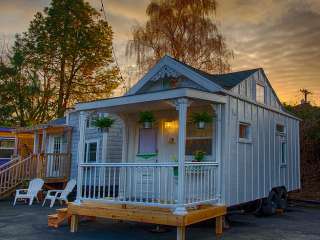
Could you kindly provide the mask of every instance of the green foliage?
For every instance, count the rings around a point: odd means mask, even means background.
[[[109,97],[121,82],[119,75],[119,70],[114,64],[112,53],[112,41],[113,33],[110,25],[102,19],[99,12],[83,0],[52,0],[50,6],[35,14],[34,18],[30,23],[28,30],[20,36],[16,37],[15,44],[9,53],[8,62],[2,61],[0,72],[1,76],[1,90],[5,89],[9,96],[2,93],[0,99],[0,110],[8,121],[6,122],[0,119],[0,124],[19,125],[27,125],[41,123],[56,117],[62,117],[66,109],[77,102],[86,101]]]
[[[209,72],[225,72],[230,70],[230,65],[228,61],[233,56],[233,52],[228,49],[225,39],[218,29],[218,25],[215,20],[215,16],[217,4],[217,0],[152,0],[148,6],[146,11],[148,19],[145,25],[135,25],[133,31],[133,39],[127,43],[127,56],[135,55],[137,64],[143,72],[150,68],[165,55],[167,54],[175,58],[196,68]]]
[[[194,160],[198,162],[200,162],[204,160],[205,156],[206,153],[204,151],[198,150],[194,152]]]
[[[155,118],[153,112],[149,111],[143,111],[139,113],[139,123],[149,122],[153,123],[151,122],[155,122]]]
[[[196,124],[196,123],[200,122],[211,123],[213,119],[214,115],[211,115],[207,112],[202,112],[198,113],[196,112],[191,115],[192,122]]]
[[[108,117],[101,117],[97,119],[93,122],[93,125],[98,128],[109,128],[113,125],[115,120]]]

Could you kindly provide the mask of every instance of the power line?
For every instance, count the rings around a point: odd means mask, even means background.
[[[125,81],[122,75],[120,67],[118,61],[117,57],[115,53],[115,50],[112,42],[112,53],[116,64],[119,70],[121,80],[125,83]],[[105,21],[107,21],[107,17],[103,2],[103,0],[101,0],[101,8],[100,10],[103,14]]]

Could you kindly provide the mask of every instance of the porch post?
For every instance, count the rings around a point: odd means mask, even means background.
[[[34,141],[33,150],[33,154],[38,154],[38,150],[39,140],[38,130],[35,130],[34,133]]]
[[[221,202],[221,182],[222,173],[221,175],[222,167],[221,158],[222,150],[221,152],[222,144],[222,105],[220,104],[219,104],[212,105],[213,109],[214,109],[216,114],[215,133],[215,143],[216,147],[215,156],[215,160],[218,164],[217,178],[217,182],[214,184],[217,184],[216,188],[217,190],[217,197],[220,204]]]
[[[83,111],[81,111],[79,115],[79,134],[78,153],[78,165],[77,184],[77,194],[75,203],[80,204],[80,200],[82,195],[82,170],[80,164],[84,162],[84,157],[85,151],[84,153],[85,147],[85,137],[86,117],[86,113]]]
[[[179,126],[178,147],[178,203],[176,208],[174,212],[174,214],[179,215],[183,215],[188,214],[184,205],[185,201],[185,194],[184,190],[185,184],[185,151],[186,129],[187,110],[188,106],[188,99],[183,98],[176,100],[176,108],[179,112]]]

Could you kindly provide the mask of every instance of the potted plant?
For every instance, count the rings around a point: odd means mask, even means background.
[[[114,121],[115,120],[108,117],[99,117],[101,118],[97,118],[93,123],[93,125],[99,129],[99,131],[103,132],[107,132],[112,125],[113,125]]]
[[[154,121],[155,123],[155,118],[153,112],[149,111],[144,111],[139,113],[139,123],[141,123],[142,124],[144,128],[152,128]]]
[[[191,118],[193,123],[196,124],[198,129],[204,129],[206,123],[211,123],[213,119],[216,116],[212,115],[211,115],[207,112],[203,112],[199,113],[193,113]]]
[[[205,156],[206,153],[204,151],[198,150],[194,152],[194,158],[193,162],[202,162],[204,160]]]

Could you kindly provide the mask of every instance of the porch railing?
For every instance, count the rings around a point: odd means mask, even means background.
[[[39,159],[38,171],[38,175],[45,179],[46,178],[61,178],[66,179],[69,177],[70,171],[71,158],[71,154],[63,153],[47,153],[45,154],[41,154],[37,156]]]
[[[118,163],[81,163],[80,168],[81,179],[80,200],[96,200],[108,202],[164,206],[171,206],[177,204],[178,186],[178,163]],[[211,162],[193,163],[189,162],[185,164],[184,204],[185,206],[209,202],[214,202],[218,200],[217,190],[218,176],[218,164]]]

